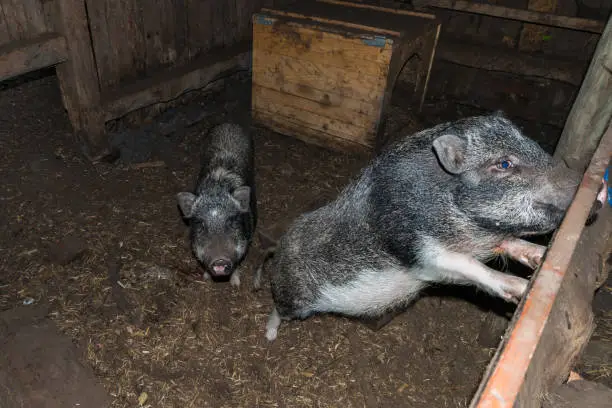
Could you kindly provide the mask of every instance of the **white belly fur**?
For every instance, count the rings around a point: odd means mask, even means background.
[[[418,293],[426,284],[416,278],[405,269],[400,267],[381,270],[364,270],[359,273],[358,278],[346,284],[338,286],[327,284],[322,286],[319,297],[315,304],[315,309],[319,312],[332,312],[355,316],[376,314],[395,304],[407,301]]]

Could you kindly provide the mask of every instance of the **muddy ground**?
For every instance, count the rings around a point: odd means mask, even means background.
[[[0,91],[0,231],[0,310],[6,313],[36,307],[73,343],[84,368],[91,368],[116,407],[467,407],[492,355],[513,308],[472,289],[436,288],[425,293],[413,306],[376,333],[358,321],[325,315],[283,325],[276,342],[266,342],[263,329],[271,304],[269,288],[252,292],[251,273],[262,255],[257,239],[244,266],[241,288],[203,281],[187,244],[186,228],[176,206],[175,193],[192,186],[198,171],[199,147],[207,129],[220,121],[248,116],[249,84],[239,77],[229,80],[219,92],[200,95],[185,106],[178,107],[136,129],[114,126],[113,140],[122,155],[116,162],[92,164],[84,159],[74,139],[54,75],[20,83],[6,84]],[[255,129],[259,230],[277,233],[300,213],[333,198],[367,161],[367,157],[332,152],[262,129]],[[580,367],[585,377],[611,384],[610,339],[612,328],[610,284],[602,289],[593,357]],[[425,115],[414,116],[397,97],[388,131],[414,131],[442,120],[474,113],[455,104],[428,103]],[[525,128],[551,152],[559,131],[531,125]],[[86,406],[96,406],[93,391]],[[23,381],[38,381],[34,375]]]

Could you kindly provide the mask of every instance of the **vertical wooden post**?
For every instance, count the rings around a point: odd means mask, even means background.
[[[88,24],[88,19],[86,11],[85,0],[58,0],[57,19],[57,26],[65,37],[68,54],[68,61],[56,67],[65,106],[75,131],[84,143],[89,155],[101,153],[107,149],[107,143],[104,125],[104,116],[100,110],[100,89],[96,66]]]
[[[589,67],[578,94],[566,121],[565,126],[557,146],[554,156],[563,159],[572,168],[579,171],[584,171],[589,164],[590,160],[611,120],[612,114],[612,18],[611,16],[600,38]]]

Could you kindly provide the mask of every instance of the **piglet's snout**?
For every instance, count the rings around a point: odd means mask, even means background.
[[[221,258],[213,261],[210,266],[211,271],[216,275],[220,276],[227,275],[231,272],[232,268],[232,263],[229,259],[225,259]]]

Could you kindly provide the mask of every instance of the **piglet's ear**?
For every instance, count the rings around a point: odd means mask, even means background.
[[[442,167],[451,174],[458,174],[466,170],[466,142],[457,136],[452,134],[446,134],[439,137],[433,141],[433,148],[437,156]]]
[[[183,215],[183,217],[188,219],[193,216],[193,210],[196,199],[196,197],[193,193],[187,192],[181,192],[176,195],[177,202],[180,209]]]
[[[250,187],[246,186],[241,186],[234,190],[233,195],[232,193],[233,198],[237,201],[239,208],[240,212],[248,212],[250,203]]]

